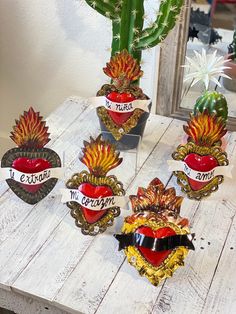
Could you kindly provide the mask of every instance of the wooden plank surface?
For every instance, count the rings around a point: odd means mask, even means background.
[[[42,298],[53,299],[61,288],[65,279],[69,276],[76,264],[81,264],[84,260],[84,254],[87,252],[89,244],[98,241],[103,236],[100,235],[95,238],[82,235],[79,229],[74,226],[74,221],[68,214],[65,218],[42,248],[12,286],[15,290],[33,294],[34,295]],[[148,144],[144,136],[143,147],[147,146],[148,149],[140,152],[139,161],[141,167],[168,126],[171,121],[169,118],[152,116],[146,131],[148,142]],[[129,158],[132,162],[135,156],[131,153],[121,152],[124,159],[123,165],[118,172],[115,173],[119,179],[121,176],[125,189],[129,185],[135,175],[135,169],[130,168]],[[62,256],[58,256],[56,265],[53,260],[50,260],[51,251],[57,252],[61,250]],[[80,171],[84,168],[83,164],[76,162],[71,170],[72,174],[76,171]],[[51,275],[45,283],[39,271],[44,266],[45,273],[51,273]],[[153,134],[152,139],[148,137],[155,124],[159,125],[158,131]],[[111,235],[115,230],[111,228],[105,233],[110,242]],[[64,252],[61,248],[67,248],[67,258],[64,258]],[[70,246],[67,242],[68,237],[70,238]],[[89,266],[85,263],[86,270]],[[47,264],[45,264],[45,259],[47,259]],[[92,110],[91,115],[95,114]],[[113,249],[114,253],[117,250]]]
[[[66,306],[71,309],[85,313],[94,313],[99,305],[98,312],[109,313],[124,313],[132,313],[137,302],[144,305],[146,301],[150,303],[153,295],[155,300],[156,292],[158,288],[153,287],[144,279],[139,277],[137,273],[131,267],[124,264],[124,255],[116,250],[118,246],[117,241],[112,237],[112,233],[119,232],[123,223],[123,217],[118,220],[114,230],[110,230],[109,234],[105,234],[99,237],[94,241],[85,255],[65,284],[55,299],[58,304]],[[130,186],[127,192],[129,194],[136,193],[137,186],[147,186],[151,179],[157,176],[166,184],[172,174],[167,171],[163,171],[167,160],[177,141],[180,141],[182,137],[182,122],[178,121],[174,121],[163,135],[152,153],[147,160]],[[107,306],[102,304],[104,297],[107,302]],[[146,299],[140,297],[145,294]],[[86,271],[93,268],[92,272]],[[125,213],[126,216],[131,213]],[[96,287],[93,283],[96,282]]]
[[[73,97],[68,99],[51,114],[46,120],[49,126],[51,140],[47,146],[57,151],[61,158],[62,158],[64,150],[64,145],[63,141],[65,136],[60,139],[60,137],[70,125],[74,122],[75,126],[79,116],[84,112],[88,105],[87,101],[85,99],[77,97],[78,98]],[[6,239],[21,223],[27,216],[34,207],[25,203],[18,198],[9,188],[6,182],[1,182],[0,189],[0,243]],[[75,152],[77,152],[77,147],[73,146],[68,148],[66,156],[66,161],[70,160]],[[86,112],[83,117],[87,115]],[[54,189],[53,191],[50,193],[54,193]]]
[[[29,305],[29,309],[37,309],[37,313],[45,313],[43,305],[50,304],[53,313],[58,307],[58,313],[132,313],[210,313],[236,313],[236,292],[234,267],[236,263],[236,245],[235,240],[236,218],[235,185],[233,179],[226,179],[220,187],[219,191],[207,199],[200,202],[185,199],[181,208],[182,216],[190,218],[192,231],[196,233],[195,252],[191,251],[186,259],[186,266],[176,271],[173,277],[165,281],[159,287],[154,287],[144,278],[140,277],[135,269],[128,264],[122,252],[117,252],[118,244],[112,235],[120,231],[124,217],[131,213],[123,210],[121,216],[117,218],[114,225],[103,234],[95,237],[84,236],[75,225],[67,207],[60,203],[59,189],[65,185],[61,180],[49,196],[34,206],[23,203],[9,190],[5,191],[0,199],[0,286],[8,296],[12,293],[12,299],[22,300],[21,307],[29,298],[35,306]],[[139,163],[135,170],[136,153],[132,152],[121,152],[125,162],[113,173],[124,183],[127,194],[135,194],[138,186],[147,186],[151,179],[157,176],[168,186],[175,186],[177,191],[181,194],[175,178],[168,171],[166,162],[176,147],[183,139],[183,122],[159,116],[150,116],[139,156]],[[52,136],[51,147],[62,155],[66,151],[65,160],[66,170],[65,181],[72,173],[81,171],[85,167],[78,161],[78,153],[84,139],[98,134],[98,123],[95,111],[88,108],[86,102],[80,100],[65,102],[48,120]],[[231,164],[236,164],[236,133],[230,133],[227,150]],[[232,176],[236,177],[236,168]]]

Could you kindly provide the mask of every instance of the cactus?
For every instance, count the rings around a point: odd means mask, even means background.
[[[229,54],[232,54],[232,58],[235,62],[236,60],[236,28],[235,28],[233,36],[233,40],[232,43],[228,46],[228,50]]]
[[[203,113],[206,109],[212,116],[212,114],[216,114],[216,116],[221,117],[222,117],[225,122],[227,121],[228,113],[228,108],[226,99],[223,94],[220,93],[216,91],[206,91],[205,93],[198,98],[194,107],[194,115],[197,115],[199,111],[200,112]]]
[[[141,61],[142,50],[153,47],[163,41],[175,24],[177,16],[179,15],[183,2],[183,0],[162,0],[154,23],[149,28],[144,28],[144,19],[145,15],[144,6],[144,0],[85,0],[88,4],[99,13],[112,20],[113,39],[112,40],[112,56],[125,49],[139,62]]]

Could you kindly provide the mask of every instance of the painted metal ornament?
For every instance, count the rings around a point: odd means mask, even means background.
[[[114,218],[120,215],[119,201],[117,199],[125,199],[121,197],[125,194],[122,183],[113,175],[107,176],[108,171],[118,166],[122,162],[122,158],[119,158],[119,152],[117,152],[115,146],[102,139],[100,134],[96,139],[90,138],[90,142],[84,141],[84,146],[80,160],[83,163],[88,167],[89,171],[90,172],[84,171],[75,174],[67,181],[66,186],[71,191],[71,195],[77,195],[82,196],[80,200],[73,198],[66,204],[71,210],[71,214],[74,219],[76,224],[81,230],[83,234],[93,236],[104,231],[113,224]]]
[[[186,193],[189,198],[199,200],[204,197],[209,196],[212,192],[217,191],[219,186],[223,181],[223,175],[226,171],[226,167],[229,163],[226,152],[221,148],[221,138],[225,135],[227,131],[225,127],[225,119],[222,117],[217,117],[216,114],[210,114],[206,109],[203,113],[199,112],[195,115],[191,115],[187,126],[184,126],[184,130],[188,136],[188,143],[178,146],[176,150],[172,155],[173,159],[180,161],[182,166],[177,169],[183,171],[174,171],[174,173],[177,178],[177,182],[181,187],[182,191]]]
[[[188,220],[179,216],[181,205],[183,198],[176,195],[174,188],[165,189],[163,184],[158,178],[154,178],[146,189],[141,187],[138,190],[137,195],[131,195],[130,198],[134,214],[125,218],[124,224],[122,230],[122,234],[118,234],[114,235],[119,242],[119,250],[123,249],[129,263],[136,268],[141,276],[145,276],[152,284],[156,286],[166,278],[171,277],[177,268],[184,265],[184,260],[187,255],[189,250],[194,250],[193,242],[194,234],[190,234]]]
[[[56,173],[61,166],[60,157],[53,150],[44,147],[50,140],[48,130],[40,114],[31,107],[29,110],[24,112],[17,121],[11,133],[11,138],[19,147],[8,150],[2,158],[1,165],[2,169],[1,170],[6,176],[6,182],[15,194],[25,202],[31,204],[35,204],[48,195],[54,187],[58,181]],[[8,171],[10,175],[6,175]],[[15,179],[18,175],[19,179]]]
[[[103,69],[105,74],[112,79],[112,84],[106,84],[98,91],[97,96],[105,96],[108,103],[116,104],[116,108],[121,108],[114,110],[101,105],[101,106],[97,108],[97,113],[107,130],[112,133],[113,137],[118,141],[126,134],[130,132],[138,123],[142,115],[149,115],[149,113],[143,110],[142,105],[137,108],[133,105],[136,100],[148,100],[148,98],[139,87],[135,84],[143,74],[139,63],[129,54],[127,50],[123,50],[110,58],[112,59],[107,63],[105,68]]]

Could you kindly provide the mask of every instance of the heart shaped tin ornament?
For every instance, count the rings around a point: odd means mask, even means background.
[[[171,277],[175,270],[179,267],[184,265],[184,260],[187,255],[189,250],[194,250],[193,242],[194,234],[190,234],[188,220],[179,216],[181,205],[183,198],[176,195],[174,188],[165,189],[163,184],[158,178],[154,178],[150,183],[147,189],[143,188],[138,189],[137,195],[131,195],[130,198],[134,214],[125,218],[124,224],[122,230],[122,234],[114,234],[115,238],[119,241],[119,250],[123,249],[129,263],[136,268],[141,276],[145,276],[153,285],[157,285],[166,278]]]
[[[96,95],[99,96],[104,96],[104,105],[101,104],[97,109],[97,113],[102,122],[106,126],[107,131],[111,132],[116,141],[120,140],[125,134],[132,133],[132,129],[136,127],[140,120],[142,115],[149,113],[150,108],[148,106],[150,102],[149,98],[144,94],[141,88],[137,86],[137,82],[143,74],[139,62],[125,49],[113,56],[103,69],[104,73],[111,78],[112,83],[103,85]]]
[[[187,126],[184,126],[184,130],[188,137],[188,143],[178,146],[176,150],[172,155],[173,159],[179,162],[179,166],[174,173],[177,178],[177,182],[181,187],[182,191],[186,193],[189,198],[199,200],[204,197],[209,196],[212,192],[217,191],[219,186],[223,181],[223,174],[227,174],[230,168],[228,166],[229,162],[227,158],[227,154],[221,146],[221,139],[226,133],[225,122],[222,117],[217,117],[216,114],[209,114],[206,109],[203,113],[199,112],[195,115],[191,114],[190,119]]]
[[[14,193],[25,202],[31,204],[35,204],[41,200],[49,194],[56,184],[61,172],[61,161],[57,153],[50,149],[44,147],[50,140],[49,138],[48,127],[46,127],[46,123],[40,115],[39,112],[35,112],[32,106],[29,110],[24,112],[17,121],[11,133],[11,139],[16,143],[18,147],[8,150],[3,156],[1,162],[1,171],[6,180],[7,183]]]
[[[88,167],[89,171],[83,171],[79,173],[76,173],[67,181],[66,186],[69,190],[63,190],[62,202],[66,202],[67,206],[71,209],[71,214],[74,219],[76,224],[81,230],[84,235],[95,235],[104,232],[107,228],[107,227],[112,225],[115,217],[119,216],[121,206],[125,206],[125,202],[123,184],[113,175],[107,176],[108,171],[118,166],[122,162],[122,158],[119,158],[119,152],[117,152],[115,146],[108,141],[103,140],[100,134],[96,139],[90,138],[90,142],[84,141],[84,146],[79,160]]]

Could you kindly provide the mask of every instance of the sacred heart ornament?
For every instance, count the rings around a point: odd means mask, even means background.
[[[116,167],[122,162],[122,158],[119,158],[119,152],[116,152],[115,146],[102,139],[101,135],[96,138],[97,139],[90,138],[90,142],[84,141],[84,146],[80,160],[80,161],[86,165],[89,170],[74,174],[66,183],[67,189],[62,190],[62,202],[66,202],[67,206],[71,209],[71,214],[74,219],[76,224],[81,230],[84,235],[95,235],[104,232],[107,228],[107,227],[112,225],[115,217],[119,216],[120,212],[120,207],[127,205],[123,194],[125,194],[122,183],[118,181],[114,175],[107,176],[108,171]]]
[[[141,276],[145,276],[153,285],[157,285],[166,278],[171,277],[175,270],[180,266],[184,266],[184,259],[187,255],[189,250],[194,250],[194,246],[192,242],[195,234],[190,234],[188,226],[188,219],[180,217],[179,213],[181,204],[183,198],[176,195],[174,188],[165,189],[163,183],[156,177],[149,185],[147,189],[143,188],[138,189],[137,195],[131,195],[130,198],[134,214],[125,218],[124,224],[122,230],[122,234],[116,234],[115,237],[119,242],[119,250],[124,249],[124,251],[129,263],[136,268]]]
[[[61,172],[61,162],[57,153],[50,149],[44,147],[50,140],[49,138],[48,127],[45,126],[45,121],[42,121],[42,117],[31,107],[28,111],[24,113],[16,123],[11,134],[11,138],[19,147],[8,150],[2,158],[1,165],[1,172],[7,183],[14,193],[25,202],[31,204],[35,204],[41,200],[49,194],[56,184]]]
[[[227,155],[221,147],[221,138],[226,134],[225,123],[224,119],[213,114],[210,115],[206,109],[203,113],[198,112],[195,116],[191,115],[187,126],[184,126],[184,130],[188,136],[188,143],[178,146],[176,151],[172,155],[173,159],[177,161],[172,169],[177,178],[177,182],[181,187],[182,191],[186,193],[189,198],[199,200],[204,197],[208,196],[213,192],[217,190],[219,186],[223,181],[223,175],[226,175],[229,171]]]
[[[116,141],[120,140],[124,135],[132,131],[132,129],[136,127],[139,122],[142,115],[148,116],[150,110],[149,106],[150,102],[149,98],[143,93],[142,89],[137,86],[137,82],[143,74],[140,65],[137,60],[132,57],[127,50],[123,50],[115,55],[114,55],[103,70],[106,75],[112,79],[112,84],[106,84],[98,91],[97,96],[102,96],[100,105],[97,109],[97,113],[103,124],[106,128],[108,132],[111,132]],[[101,105],[103,101],[105,105]]]

